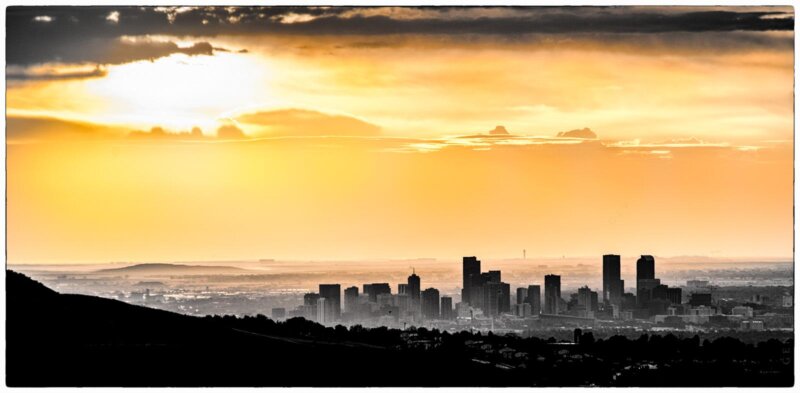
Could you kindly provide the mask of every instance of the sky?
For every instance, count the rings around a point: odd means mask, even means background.
[[[7,7],[7,255],[9,263],[67,263],[278,258],[283,259],[457,258],[464,254],[492,258],[518,256],[524,248],[529,257],[624,255],[793,258],[793,8],[777,7]]]

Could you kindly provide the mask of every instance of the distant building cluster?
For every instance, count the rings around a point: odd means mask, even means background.
[[[587,286],[580,287],[566,299],[562,294],[561,275],[545,274],[542,284],[533,284],[516,288],[513,304],[511,285],[502,281],[502,273],[498,270],[481,271],[481,260],[473,256],[463,257],[460,302],[454,303],[454,297],[444,295],[436,288],[421,289],[421,277],[414,272],[393,292],[390,283],[373,283],[345,288],[342,309],[341,284],[319,284],[319,292],[305,294],[303,305],[287,313],[282,309],[273,310],[273,316],[303,317],[323,324],[354,323],[376,326],[428,325],[442,328],[485,329],[498,331],[560,326],[593,325],[597,323],[641,321],[666,326],[677,326],[712,324],[749,330],[764,329],[764,319],[758,319],[753,307],[741,304],[726,308],[715,303],[709,281],[689,280],[685,287],[688,293],[679,287],[670,287],[657,278],[655,257],[643,254],[636,262],[635,293],[625,292],[625,282],[621,278],[620,255],[609,254],[602,257],[602,289],[599,293]],[[784,297],[779,306],[791,307],[793,299]],[[753,297],[753,303],[772,301],[760,297]]]

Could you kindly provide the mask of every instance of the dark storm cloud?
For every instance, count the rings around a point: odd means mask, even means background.
[[[128,48],[121,46],[119,38],[125,36],[160,35],[206,37],[221,35],[293,34],[300,35],[338,35],[445,34],[449,35],[476,34],[503,36],[516,36],[528,34],[627,33],[652,34],[674,32],[709,32],[793,30],[793,13],[785,8],[743,8],[730,7],[720,10],[707,8],[631,7],[416,7],[401,8],[385,7],[8,7],[7,12],[7,58],[9,63],[23,65],[56,61],[109,63],[107,51],[117,46],[117,57],[110,61],[130,61],[179,53],[181,48],[147,48]],[[125,51],[136,53],[126,56],[118,54]]]

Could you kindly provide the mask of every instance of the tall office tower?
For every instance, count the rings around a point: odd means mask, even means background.
[[[528,296],[527,300],[531,307],[531,315],[539,315],[541,312],[541,291],[539,285],[529,285],[527,291],[527,296]]]
[[[454,319],[452,300],[452,298],[448,296],[441,296],[441,306],[440,311],[441,319],[446,320]]]
[[[409,295],[406,293],[397,294],[396,303],[401,317],[406,316],[410,310],[410,302]]]
[[[603,302],[608,302],[621,296],[621,294],[614,293],[619,286],[620,276],[620,255],[609,254],[607,255],[603,255]]]
[[[522,287],[516,289],[516,300],[515,304],[522,304],[527,302],[528,292],[528,288]]]
[[[317,304],[316,309],[317,313],[316,318],[316,322],[323,324],[327,324],[333,322],[333,313],[331,299],[322,297],[317,300]]]
[[[610,304],[618,306],[621,306],[624,295],[624,280],[621,279],[611,283],[610,293],[609,300]]]
[[[320,297],[319,293],[306,293],[304,296],[304,307],[306,308],[307,312],[306,316],[309,320],[316,321],[317,311],[317,302]]]
[[[546,275],[544,281],[545,290],[544,299],[544,314],[559,314],[559,306],[561,302],[561,277],[558,275]]]
[[[319,284],[319,293],[321,298],[329,299],[330,303],[326,303],[326,307],[330,307],[330,314],[333,319],[331,322],[339,320],[341,313],[341,284]],[[319,316],[319,309],[318,314]]]
[[[501,309],[502,285],[498,282],[490,282],[483,283],[483,303],[481,308],[485,316],[495,316],[499,314]]]
[[[491,282],[501,282],[501,271],[497,270],[493,270],[495,271],[488,271],[487,275],[488,277],[488,281]]]
[[[420,303],[420,285],[421,281],[419,276],[414,273],[407,278],[407,289],[412,307],[414,308],[418,308]]]
[[[356,313],[358,309],[358,301],[359,289],[355,286],[344,289],[344,311],[350,313]]]
[[[408,285],[405,283],[401,283],[399,284],[398,285],[398,295],[403,294],[408,294]]]
[[[463,257],[463,274],[462,297],[462,302],[469,304],[471,304],[472,287],[478,282],[480,274],[480,260],[473,256],[468,257]]]
[[[642,279],[655,279],[655,264],[654,257],[649,255],[642,255],[637,261],[637,280]]]
[[[591,290],[588,286],[584,286],[578,290],[578,305],[583,307],[585,311],[597,311],[598,307],[598,296],[597,292]]]
[[[510,290],[510,284],[502,282],[500,282],[500,289],[499,312],[502,313],[511,313]]]
[[[368,295],[370,302],[377,302],[377,296],[381,294],[391,294],[391,289],[389,283],[374,283],[370,284],[363,284],[364,289],[364,293]]]
[[[317,302],[317,301],[320,297],[321,296],[317,293],[306,293],[304,296],[304,305],[309,306],[316,306]]]
[[[440,316],[440,302],[439,291],[434,288],[429,288],[421,292],[421,300],[422,314],[424,318],[429,319],[438,319]]]
[[[642,255],[637,261],[637,280],[636,284],[637,300],[637,304],[641,306],[645,305],[650,300],[651,296],[650,291],[661,282],[655,279],[655,262],[653,256],[647,255]]]

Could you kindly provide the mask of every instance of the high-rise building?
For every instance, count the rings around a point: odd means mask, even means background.
[[[328,324],[333,322],[333,314],[332,303],[331,299],[322,297],[317,300],[317,305],[316,310],[317,312],[316,321],[321,324]]]
[[[483,303],[481,308],[483,311],[484,315],[491,316],[499,315],[501,308],[502,286],[500,282],[494,282],[490,281],[485,283],[482,285],[483,291]]]
[[[407,289],[412,307],[416,308],[419,307],[420,301],[420,288],[421,281],[419,276],[414,273],[407,278]]]
[[[306,293],[304,296],[304,305],[309,306],[315,306],[320,296],[318,293]]]
[[[462,298],[462,302],[472,304],[471,300],[471,296],[473,293],[472,287],[478,283],[479,279],[481,266],[480,265],[480,260],[473,256],[466,257],[463,257],[463,275]]]
[[[424,318],[429,319],[438,319],[440,316],[440,302],[439,291],[434,288],[428,288],[421,292],[421,302],[422,314]]]
[[[332,320],[327,322],[332,322],[337,320],[340,318],[341,310],[341,284],[319,284],[319,294],[321,298],[330,299],[329,303],[326,303],[326,307],[330,307],[330,313]],[[318,314],[319,316],[319,309]]]
[[[590,312],[597,311],[598,307],[598,299],[597,292],[591,290],[588,286],[584,286],[578,290],[578,306],[582,307],[584,311]]]
[[[405,283],[402,283],[398,284],[398,294],[408,294],[408,285]]]
[[[637,303],[640,307],[645,305],[650,300],[651,296],[650,290],[661,283],[655,280],[655,262],[653,256],[647,255],[642,255],[637,261],[637,278],[636,287]]]
[[[320,298],[320,295],[317,293],[306,293],[304,296],[304,307],[306,312],[305,316],[310,320],[316,320],[317,312],[317,302]]]
[[[380,294],[391,294],[391,289],[389,283],[374,283],[370,284],[364,284],[363,287],[364,288],[363,292],[369,296],[369,302],[377,302],[377,296]]]
[[[348,287],[344,291],[344,311],[350,313],[356,313],[358,309],[358,302],[359,288],[355,286]]]
[[[510,292],[510,284],[502,282],[500,282],[500,290],[499,313],[510,313],[511,311]]]
[[[531,306],[531,311],[530,311],[532,315],[539,315],[541,312],[541,291],[539,285],[528,285],[527,296],[528,302]]]
[[[501,271],[497,270],[493,270],[495,271],[489,271],[486,273],[488,278],[487,281],[490,282],[501,282]]]
[[[559,275],[546,275],[544,281],[545,290],[544,299],[544,314],[559,314],[559,306],[561,302],[561,284]]]
[[[656,299],[665,300],[673,304],[682,304],[682,292],[681,288],[674,287],[670,287],[666,285],[661,284],[653,288],[651,292],[651,298]]]
[[[637,280],[642,279],[655,279],[655,264],[654,257],[649,255],[642,255],[637,261]]]
[[[516,289],[516,300],[515,304],[522,304],[527,302],[528,292],[528,288],[522,287]]]
[[[621,280],[620,267],[620,255],[608,254],[603,256],[603,302],[611,302],[621,297],[621,293],[615,293],[620,287],[619,281]]]
[[[440,303],[441,304],[440,313],[441,319],[447,320],[454,319],[453,308],[452,298],[448,296],[442,296]]]

